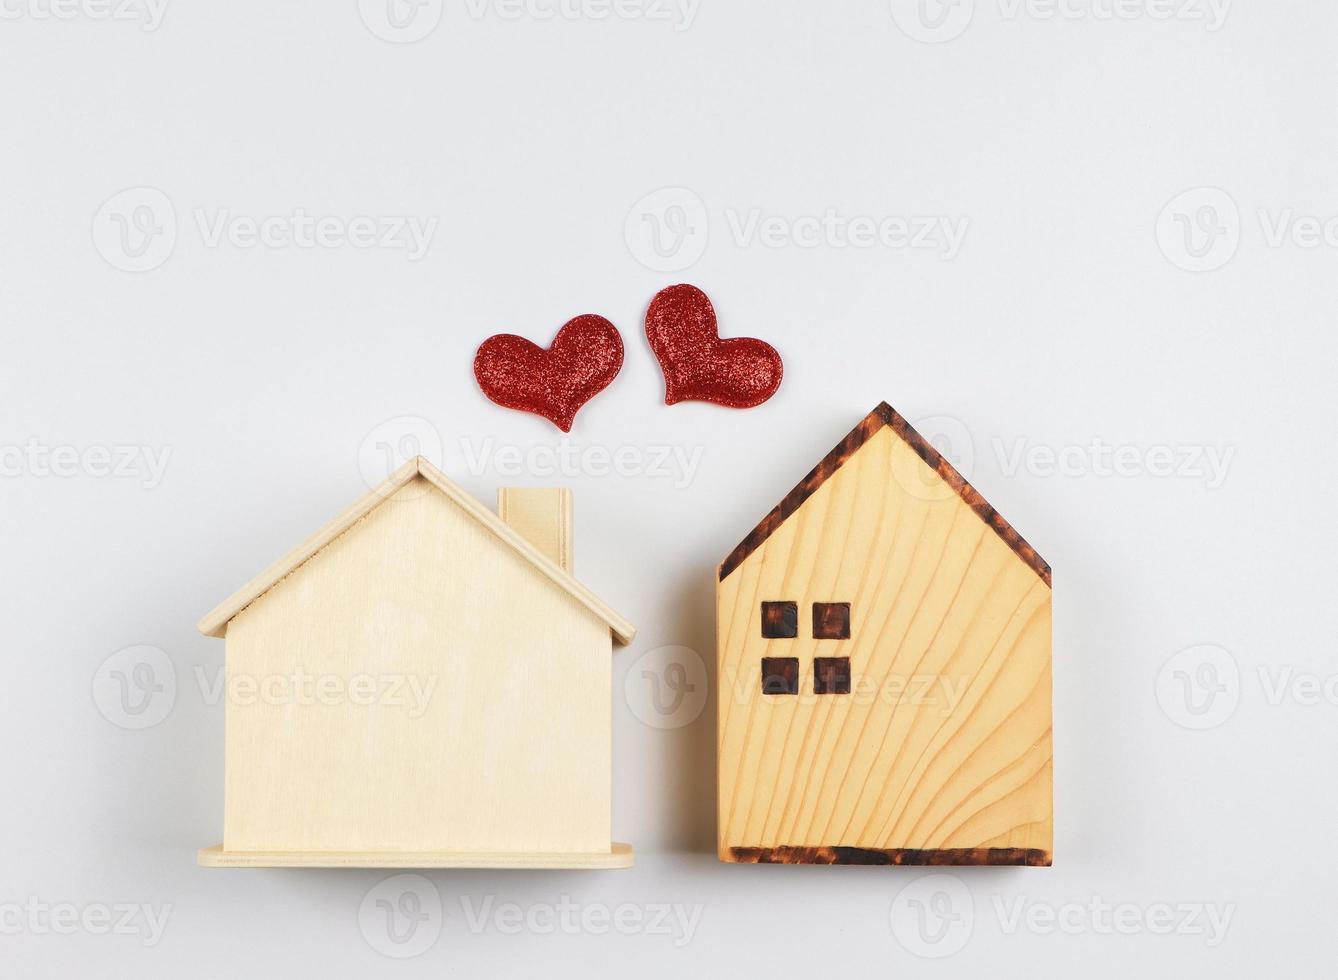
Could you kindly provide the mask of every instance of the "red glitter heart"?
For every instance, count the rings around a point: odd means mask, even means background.
[[[508,334],[491,336],[479,347],[474,363],[474,372],[480,388],[489,399],[502,406],[539,415],[548,419],[565,432],[570,432],[578,410],[612,382],[623,366],[624,350],[620,334],[611,322],[599,315],[587,314],[572,319],[561,328],[549,349],[545,350],[525,338]]]
[[[671,405],[684,401],[704,401],[735,408],[748,408],[762,404],[776,393],[783,378],[783,363],[779,354],[771,345],[754,338],[720,339],[713,307],[706,294],[695,286],[680,284],[663,289],[651,302],[646,319],[646,332],[651,348],[661,365],[666,383],[665,403]]]

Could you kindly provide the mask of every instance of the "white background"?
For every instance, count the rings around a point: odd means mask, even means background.
[[[51,11],[50,0],[3,0],[0,24],[0,434],[4,665],[0,971],[9,976],[611,976],[1032,975],[1321,976],[1332,972],[1336,719],[1334,607],[1335,225],[1333,105],[1338,9],[1326,0],[1237,0],[1219,21],[1199,2],[1083,0],[1062,13],[1005,0],[895,6],[880,0],[703,0],[689,21],[673,3],[500,6],[486,0],[430,2],[397,33],[379,0],[172,0],[159,23],[140,5],[108,20],[97,0]],[[359,495],[382,450],[410,433],[460,483],[490,503],[499,483],[575,487],[578,575],[642,631],[614,660],[615,836],[639,848],[636,869],[608,874],[444,872],[385,886],[385,872],[205,871],[194,850],[221,840],[223,707],[206,696],[224,648],[193,629],[201,614]],[[713,859],[713,712],[696,691],[667,719],[650,702],[655,667],[713,659],[712,567],[847,430],[883,398],[926,427],[1055,569],[1056,850],[1053,870],[964,870],[944,879],[913,869],[733,867]],[[626,338],[626,369],[577,419],[575,473],[505,472],[492,451],[564,445],[548,422],[491,406],[472,383],[472,352],[488,334],[517,331],[545,344],[565,319],[589,311],[610,317]],[[782,392],[756,411],[660,404],[662,382],[639,325],[653,292],[678,280],[699,284],[716,300],[723,334],[768,338],[786,357]],[[427,250],[284,241],[247,247],[244,222],[308,215],[437,222]],[[841,221],[928,216],[967,228],[958,251],[842,238]],[[159,648],[170,665],[149,716],[120,714],[105,685],[138,644]],[[427,902],[413,944],[388,942],[378,897],[398,901],[405,884]],[[104,475],[95,446],[169,455],[163,474]],[[168,917],[162,934],[99,926],[97,907],[131,903]],[[700,458],[691,479],[644,464],[660,447]],[[607,475],[597,454],[623,447],[644,461]],[[54,932],[40,905],[73,906],[81,921]],[[753,211],[778,218],[766,239],[745,234]],[[800,217],[835,215],[815,240]],[[211,245],[219,215],[243,223]],[[566,897],[576,925],[549,919]],[[602,911],[625,923],[601,934]]]

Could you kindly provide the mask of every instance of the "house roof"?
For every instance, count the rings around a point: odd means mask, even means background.
[[[900,438],[963,499],[974,512],[1048,585],[1052,584],[1051,567],[944,457],[897,412],[885,402],[880,404],[867,416],[769,513],[730,554],[718,568],[721,582],[782,526],[784,522],[850,458],[879,431],[888,427]]]
[[[202,619],[197,627],[207,636],[224,637],[228,624],[237,614],[338,537],[390,496],[417,476],[423,477],[497,538],[608,626],[615,639],[622,644],[629,644],[635,636],[635,628],[573,577],[545,556],[470,494],[455,484],[424,458],[416,457],[394,472],[387,480],[353,504],[305,541],[258,575]]]

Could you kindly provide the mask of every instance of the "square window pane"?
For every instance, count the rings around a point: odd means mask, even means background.
[[[798,695],[799,663],[797,658],[762,658],[762,694],[767,695]]]
[[[832,603],[814,602],[813,607],[813,637],[819,639],[849,639],[851,635],[851,603]]]
[[[814,690],[816,694],[849,694],[851,689],[851,662],[849,657],[824,658],[819,656],[814,662]]]
[[[762,637],[767,638],[793,638],[797,636],[797,602],[768,601],[761,604]]]

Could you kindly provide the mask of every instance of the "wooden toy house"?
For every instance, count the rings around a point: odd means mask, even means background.
[[[571,494],[564,490],[501,490],[495,515],[420,457],[407,465],[203,618],[201,632],[226,639],[225,804],[223,844],[199,852],[205,866],[528,867],[599,868],[631,866],[632,848],[611,840],[611,654],[614,646],[631,642],[635,629],[572,577]]]
[[[1046,563],[949,463],[893,409],[883,403],[862,421],[741,543],[718,568],[718,851],[729,862],[845,864],[1050,865],[1052,852],[1051,571]]]

